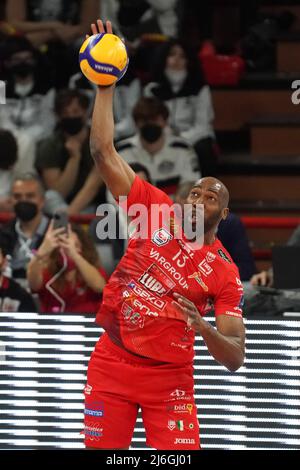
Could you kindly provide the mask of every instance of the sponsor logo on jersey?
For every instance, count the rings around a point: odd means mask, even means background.
[[[182,420],[178,420],[180,421],[176,421],[176,426],[179,431],[183,431],[184,429],[184,424]]]
[[[133,281],[131,281],[128,285],[127,287],[133,290],[134,294],[135,294],[151,304],[160,310],[163,310],[166,305],[166,302],[161,299],[160,299],[146,291],[139,286]],[[153,316],[159,316],[157,315],[159,314],[155,315]]]
[[[242,316],[240,311],[239,313],[237,312],[226,311],[225,314],[229,316],[238,317],[240,318]]]
[[[229,263],[232,264],[231,260],[228,257],[223,251],[224,250],[220,249],[218,251],[219,256],[224,260]]]
[[[167,412],[171,412],[177,414],[184,413],[188,413],[191,415],[193,408],[193,404],[174,404],[170,405],[166,405],[168,406],[166,408]],[[191,396],[188,396],[183,399],[191,399]],[[166,400],[169,401],[173,401],[171,400]]]
[[[170,420],[169,419],[168,424],[167,426],[170,431],[173,431],[176,427],[176,422],[174,420]]]
[[[189,288],[184,276],[179,273],[165,257],[161,256],[159,252],[152,248],[151,247],[150,253],[150,257],[156,260],[158,264],[162,266],[178,283],[181,287],[188,290]]]
[[[150,291],[154,293],[159,296],[162,296],[168,293],[171,289],[175,287],[175,282],[168,276],[154,263],[142,274],[143,275],[139,278],[139,282]]]
[[[208,287],[204,282],[202,279],[201,274],[200,272],[194,272],[193,274],[188,276],[189,279],[195,279],[200,285],[203,289],[203,290],[207,292],[208,291]]]
[[[206,257],[206,261],[209,263],[213,262],[216,258],[216,254],[215,254],[211,252],[207,252]]]
[[[163,246],[167,244],[173,237],[165,228],[161,228],[157,230],[152,234],[152,242],[156,244],[158,246]]]
[[[189,345],[177,343],[171,342],[170,345],[172,347],[181,348],[179,349],[186,350],[189,346]],[[182,341],[186,341],[184,338]]]
[[[210,265],[209,265],[205,259],[199,263],[198,267],[202,273],[206,276],[209,276],[213,271],[213,270]]]
[[[103,402],[97,402],[89,404],[89,406],[84,409],[84,414],[88,416],[98,417],[99,418],[104,416],[104,406]]]
[[[184,431],[184,422],[181,420],[176,421],[174,420],[169,420],[168,423],[168,429],[172,431],[177,428],[180,431]]]
[[[195,439],[183,438],[176,438],[174,442],[175,446],[177,444],[195,444]]]
[[[84,394],[89,395],[91,394],[92,390],[92,386],[88,384],[87,384],[84,389]]]
[[[186,395],[186,392],[182,390],[177,389],[175,390],[171,393],[170,394],[171,397],[182,397]]]
[[[79,434],[83,434],[91,440],[95,440],[95,441],[99,440],[99,438],[103,436],[103,428],[96,423],[89,423],[89,425],[87,425],[83,428],[85,429]]]
[[[143,328],[144,327],[144,323],[145,321],[142,315],[138,312],[134,311],[134,309],[125,302],[122,305],[121,309],[124,319],[131,329],[133,327]]]

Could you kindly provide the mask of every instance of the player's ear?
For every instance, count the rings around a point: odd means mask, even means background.
[[[224,208],[222,211],[222,219],[225,220],[227,219],[229,212],[229,208]]]

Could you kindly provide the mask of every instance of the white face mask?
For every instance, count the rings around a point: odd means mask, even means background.
[[[25,84],[17,83],[15,85],[15,93],[20,97],[24,97],[28,95],[32,90],[34,85],[34,82],[30,82]]]
[[[181,86],[184,82],[187,76],[187,72],[185,69],[181,70],[176,70],[168,68],[165,69],[165,74],[171,85],[177,86]]]

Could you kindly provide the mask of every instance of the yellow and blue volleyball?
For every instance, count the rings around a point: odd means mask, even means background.
[[[96,84],[105,86],[110,85],[121,79],[126,72],[129,61],[126,48],[124,44],[118,36],[110,33],[100,33],[91,36],[85,40],[81,47],[79,54],[79,62],[81,70],[86,77],[92,82]]]

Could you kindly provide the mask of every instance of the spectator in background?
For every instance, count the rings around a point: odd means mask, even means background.
[[[51,80],[49,81],[47,77],[47,70],[41,60],[39,53],[32,46],[26,38],[18,37],[9,37],[0,45],[0,58],[3,62],[3,69],[1,79],[6,82],[6,102],[5,106],[0,106],[0,127],[11,131],[17,139],[19,151],[19,161],[23,167],[23,171],[32,171],[34,162],[36,142],[49,134],[54,126],[54,122],[53,106],[55,94],[55,90],[51,87]]]
[[[128,40],[133,41],[140,38],[145,34],[160,34],[166,37],[176,37],[178,34],[179,21],[178,17],[177,4],[181,3],[177,0],[119,0],[119,7],[117,15],[120,29]]]
[[[132,116],[132,110],[141,95],[141,84],[139,79],[135,75],[132,67],[130,66],[123,78],[116,84],[114,104],[114,118],[115,122],[114,137],[116,142],[120,140],[134,135],[135,131],[135,127]],[[94,100],[97,86],[90,82],[83,75],[81,71],[71,77],[69,84],[69,88],[78,90],[87,95],[91,104]],[[88,111],[90,116],[92,109]]]
[[[5,274],[6,270],[7,260],[6,258],[9,252],[9,248],[7,244],[7,240],[0,234],[0,312],[36,312],[37,308],[30,294],[19,285],[15,281],[11,279]]]
[[[96,206],[99,202],[101,182],[97,174],[93,170],[93,162],[90,154],[89,143],[89,129],[87,123],[89,100],[86,95],[76,90],[63,90],[58,93],[55,102],[55,110],[57,117],[57,128],[53,134],[39,143],[37,150],[36,167],[48,192],[46,209],[47,213],[53,213],[57,210],[68,210],[69,214],[75,214],[84,210],[88,212],[94,212]]]
[[[240,277],[242,281],[249,281],[250,279],[256,271],[254,260],[251,251],[245,228],[239,217],[233,213],[229,213],[226,219],[224,219],[220,222],[217,233],[218,238],[226,249],[239,269]],[[174,201],[182,206],[184,205],[192,187],[193,187],[194,182],[186,182],[179,187],[175,195]]]
[[[162,101],[168,106],[170,114],[169,125],[175,134],[187,140],[195,149],[203,176],[212,176],[216,174],[217,160],[215,146],[215,136],[212,124],[214,117],[210,88],[205,84],[201,70],[198,58],[178,40],[171,40],[161,46],[157,59],[157,64],[153,64],[153,81],[145,87],[145,96],[154,96]]]
[[[102,292],[107,280],[106,274],[101,267],[97,252],[89,236],[81,227],[73,225],[68,227],[68,234],[64,228],[54,229],[52,221],[40,247],[29,263],[27,273],[28,281],[31,291],[38,293],[41,308],[41,312],[53,312],[96,313],[99,308],[102,296]]]
[[[8,131],[0,129],[0,146],[1,150],[0,167],[0,212],[10,212],[12,209],[12,203],[10,195],[12,180],[13,180],[14,168],[18,158],[18,150],[16,141],[12,133]]]
[[[251,284],[254,286],[263,286],[272,287],[274,279],[273,278],[273,269],[272,267],[268,270],[264,270],[259,273],[252,276],[251,280]],[[300,248],[300,225],[298,225],[287,242],[287,246],[299,246]]]
[[[43,239],[49,223],[49,219],[43,215],[43,209],[45,200],[43,187],[39,179],[34,174],[24,174],[16,177],[12,184],[11,195],[13,208],[16,216],[13,220],[2,226],[0,232],[3,239],[6,240],[9,255],[11,256],[11,266],[13,278],[25,287],[27,287],[26,274],[27,265],[33,255],[33,250],[37,250]]]
[[[119,36],[124,36],[127,49],[131,51],[132,60],[131,65],[136,71],[143,84],[148,83],[151,77],[152,69],[152,60],[153,56],[159,48],[161,43],[172,37],[177,37],[180,30],[181,12],[183,5],[182,0],[120,0],[118,8],[114,16],[117,16]]]
[[[169,112],[165,104],[156,98],[152,97],[142,97],[137,103],[133,110],[133,116],[138,132],[136,135],[119,143],[117,147],[119,153],[129,164],[136,163],[140,163],[146,167],[150,175],[153,184],[161,189],[170,195],[174,194],[178,185],[183,182],[198,179],[200,174],[198,170],[197,158],[193,150],[183,138],[172,135],[167,128]]]
[[[6,0],[6,19],[18,32],[23,33],[32,44],[36,47],[47,46],[45,49],[48,56],[57,70],[56,84],[59,88],[67,86],[69,77],[76,71],[76,54],[75,54],[94,18],[98,16],[99,10],[99,0],[58,0],[54,1],[48,0]]]

